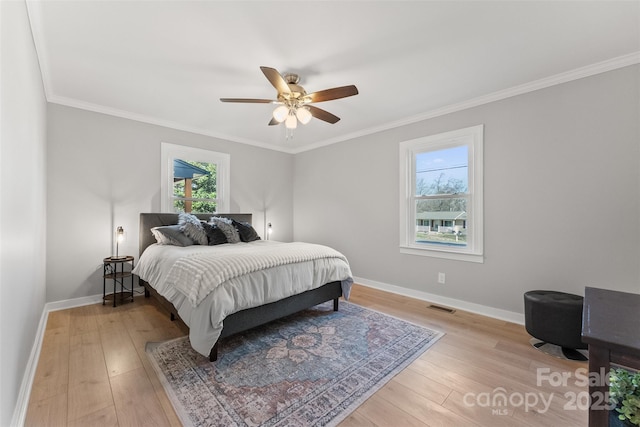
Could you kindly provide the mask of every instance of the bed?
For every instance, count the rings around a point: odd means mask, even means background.
[[[151,231],[154,227],[169,226],[178,223],[178,214],[166,213],[140,213],[139,248],[140,257],[135,270],[145,291],[145,296],[155,298],[170,314],[172,320],[179,318],[189,329],[189,337],[193,348],[213,361],[217,360],[220,340],[227,337],[322,303],[333,300],[333,310],[338,310],[340,296],[347,298],[352,282],[351,274],[346,259],[307,260],[275,266],[264,263],[268,267],[246,273],[241,272],[227,280],[224,275],[218,274],[213,278],[221,283],[209,292],[206,284],[212,277],[211,272],[203,273],[195,268],[210,269],[229,251],[244,257],[253,257],[254,252],[258,258],[257,264],[263,263],[274,254],[298,251],[297,243],[285,243],[259,240],[254,242],[228,243],[211,247],[201,246],[178,247],[158,244]],[[219,216],[251,225],[252,214],[215,214]],[[208,221],[212,214],[194,214],[199,220]],[[324,248],[328,251],[334,250],[318,245],[310,245],[311,249]],[[237,264],[243,267],[248,262],[244,261]]]

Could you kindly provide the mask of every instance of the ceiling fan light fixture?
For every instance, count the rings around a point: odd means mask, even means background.
[[[285,127],[288,129],[295,129],[297,126],[297,121],[296,116],[292,113],[288,115],[285,122]]]
[[[292,139],[293,130],[297,128],[298,121],[304,125],[309,123],[312,117],[330,124],[336,124],[340,118],[320,108],[308,104],[329,101],[353,96],[359,93],[355,85],[336,87],[314,92],[308,94],[304,88],[298,84],[300,79],[297,74],[290,73],[282,75],[274,68],[262,66],[260,68],[266,78],[277,91],[276,100],[256,98],[220,98],[221,102],[271,104],[279,105],[272,111],[272,118],[267,125],[272,126],[282,123],[286,124],[286,139]]]
[[[274,110],[272,114],[274,119],[280,123],[282,123],[289,115],[289,109],[288,107],[284,105],[280,105]]]
[[[312,116],[312,115],[308,108],[304,107],[301,107],[296,110],[296,116],[297,118],[301,123],[306,125],[311,120]]]

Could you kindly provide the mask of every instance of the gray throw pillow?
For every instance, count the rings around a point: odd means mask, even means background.
[[[243,242],[249,242],[257,240],[261,240],[255,229],[247,222],[239,222],[232,219],[232,223],[235,227],[239,234],[240,238]]]
[[[203,226],[207,235],[208,241],[209,246],[217,245],[227,243],[227,240],[226,236],[221,229],[219,229],[216,225],[207,223],[202,223]]]
[[[183,233],[180,229],[178,225],[172,225],[168,226],[161,226],[152,228],[151,231],[155,238],[158,244],[164,245],[185,246],[189,246],[194,244],[194,241]]]
[[[195,216],[191,214],[185,213],[179,213],[179,220],[178,224],[181,230],[185,235],[193,240],[195,244],[204,245],[208,245],[208,241],[206,233],[199,219]]]
[[[241,241],[240,236],[238,232],[230,219],[219,217],[212,217],[211,219],[212,223],[222,231],[225,235],[228,243],[237,243]]]

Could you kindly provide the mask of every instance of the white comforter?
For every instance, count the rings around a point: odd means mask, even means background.
[[[225,244],[216,246],[197,246],[181,247],[153,244],[145,250],[133,272],[152,286],[176,307],[180,316],[190,328],[190,339],[192,347],[201,354],[207,356],[220,335],[225,317],[235,312],[269,303],[316,288],[333,281],[342,281],[343,296],[348,298],[352,281],[352,276],[347,260],[338,252],[320,245],[294,244],[260,240],[248,243]],[[217,260],[226,254],[239,256],[238,261],[226,265],[232,270],[218,274],[211,270],[225,265],[217,261],[205,262],[207,257]],[[262,254],[258,261],[249,262],[246,254],[251,251]],[[268,253],[283,253],[288,261],[275,261]],[[293,256],[290,249],[298,247],[300,256]],[[268,268],[256,269],[261,263]],[[193,268],[197,265],[205,269],[201,270]]]

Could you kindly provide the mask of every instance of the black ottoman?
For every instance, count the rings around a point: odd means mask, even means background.
[[[587,349],[587,345],[582,342],[581,338],[583,303],[584,297],[557,291],[535,290],[524,293],[525,315],[525,327],[528,333],[542,342],[533,345],[537,348],[549,353],[542,347],[547,343],[561,347],[561,354],[554,355],[576,360],[587,360],[583,352],[575,351],[581,349]]]

